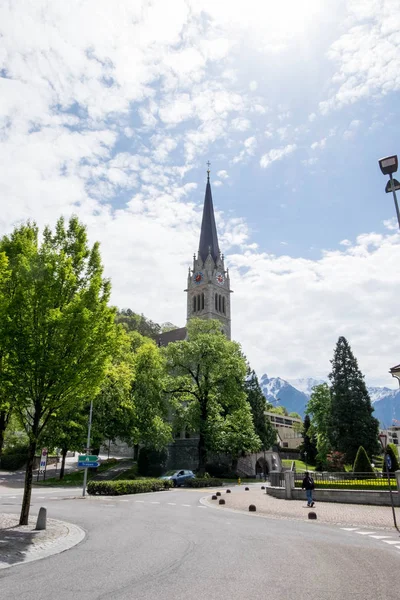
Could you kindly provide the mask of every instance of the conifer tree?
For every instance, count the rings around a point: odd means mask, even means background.
[[[347,462],[353,463],[358,449],[362,445],[369,456],[379,451],[378,442],[379,421],[373,415],[373,407],[364,381],[364,377],[359,368],[357,361],[345,337],[339,337],[332,362],[332,371],[329,376],[331,383],[331,409],[329,435],[330,441],[333,449],[344,453]]]
[[[318,452],[316,444],[315,435],[313,435],[312,430],[310,432],[311,423],[310,416],[307,414],[304,419],[303,424],[303,435],[304,441],[301,446],[300,453],[301,460],[311,465],[315,465],[317,454]]]
[[[265,413],[267,406],[265,397],[262,392],[257,376],[254,370],[249,370],[247,379],[245,383],[245,389],[247,396],[247,400],[250,404],[255,432],[261,440],[263,449],[268,450],[276,442],[276,431]]]
[[[374,471],[368,456],[364,448],[360,446],[357,452],[356,458],[353,467],[353,473],[374,473]]]

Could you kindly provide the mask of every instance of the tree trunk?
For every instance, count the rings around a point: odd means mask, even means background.
[[[2,410],[1,412],[0,410],[0,456],[1,456],[4,443],[5,431],[7,427],[10,418],[11,412],[11,411]]]
[[[133,460],[136,461],[138,460],[139,452],[139,444],[134,444],[134,451]]]
[[[30,506],[32,486],[33,472],[33,468],[37,442],[34,441],[29,444],[28,459],[26,469],[23,500],[20,517],[19,525],[28,525]]]
[[[62,449],[62,458],[60,471],[60,475],[59,479],[62,480],[64,476],[65,466],[67,451],[67,449],[63,448]]]

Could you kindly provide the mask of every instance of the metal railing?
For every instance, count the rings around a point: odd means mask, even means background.
[[[334,472],[310,472],[310,476],[314,479],[315,489],[356,489],[389,490],[389,484],[386,475],[379,473],[371,474],[373,473]],[[305,473],[294,473],[295,487],[301,487]],[[397,489],[397,483],[395,475],[390,475],[390,489]]]

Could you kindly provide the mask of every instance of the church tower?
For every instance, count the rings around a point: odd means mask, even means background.
[[[210,181],[210,171],[208,170],[202,221],[198,254],[193,256],[193,269],[189,268],[187,290],[187,320],[193,317],[208,319],[217,319],[221,321],[225,335],[231,340],[231,330],[230,287],[229,272],[224,265],[224,255],[220,252],[214,213]]]

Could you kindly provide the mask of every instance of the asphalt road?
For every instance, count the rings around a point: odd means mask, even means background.
[[[180,490],[115,498],[74,498],[80,491],[71,489],[35,489],[32,502],[32,514],[36,514],[41,505],[47,505],[49,516],[77,523],[87,531],[87,537],[81,544],[63,554],[0,571],[0,598],[16,600],[141,600],[220,599],[329,600],[398,600],[400,586],[400,550],[381,539],[372,538],[372,531],[350,531],[309,521],[295,521],[272,519],[206,508],[199,502],[204,492]],[[23,490],[6,490],[0,489],[0,512],[18,513]]]

